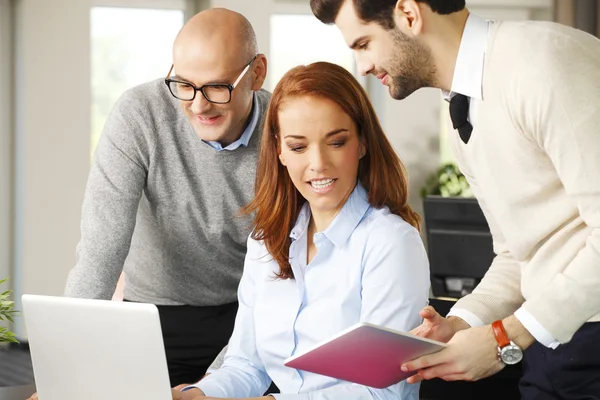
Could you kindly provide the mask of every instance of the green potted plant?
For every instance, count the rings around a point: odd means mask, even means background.
[[[13,291],[8,290],[0,294],[0,322],[6,321],[13,322],[13,317],[17,314],[17,310],[13,310],[14,302],[9,300],[9,297]],[[15,337],[15,334],[9,331],[7,327],[0,326],[0,344],[9,342],[18,343]],[[0,285],[6,282],[9,278],[4,278],[6,279],[0,280]]]
[[[465,177],[454,163],[446,163],[440,167],[437,171],[428,178],[425,185],[421,190],[421,195],[424,199],[428,196],[457,197],[473,197],[470,187]]]

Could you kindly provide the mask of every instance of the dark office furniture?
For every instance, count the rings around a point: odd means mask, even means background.
[[[471,291],[479,282],[489,267],[494,256],[491,235],[486,221],[476,199],[472,198],[432,196],[427,196],[424,201],[424,209],[432,289],[435,297],[461,297]]]

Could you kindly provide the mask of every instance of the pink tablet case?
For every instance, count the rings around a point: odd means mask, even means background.
[[[359,323],[341,333],[333,338],[310,349],[287,359],[284,364],[286,366],[327,376],[376,388],[384,388],[401,381],[415,374],[402,372],[400,368],[402,363],[443,349],[445,344],[365,323]]]

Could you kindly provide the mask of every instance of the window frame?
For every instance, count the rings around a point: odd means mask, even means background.
[[[12,244],[13,213],[12,202],[14,196],[13,173],[13,145],[14,141],[13,134],[13,95],[14,91],[13,84],[13,29],[14,11],[12,7],[13,3],[11,0],[0,0],[0,81],[6,84],[0,92],[0,280],[12,274],[11,266],[13,253]],[[14,287],[14,283],[9,282],[9,287]],[[0,289],[1,293],[6,288]]]

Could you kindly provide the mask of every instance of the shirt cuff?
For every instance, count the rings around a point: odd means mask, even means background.
[[[203,392],[206,397],[216,397],[214,398],[228,397],[221,386],[213,380],[209,380],[203,379],[203,380],[193,385],[195,387],[199,389]],[[236,397],[235,395],[230,397]]]
[[[485,324],[473,313],[465,309],[459,309],[452,308],[445,318],[452,316],[459,317],[472,327],[484,326]]]
[[[190,385],[185,387],[179,390],[182,392],[184,392],[192,389],[197,388],[201,390],[200,388],[194,385]]]
[[[523,308],[521,307],[514,313],[515,317],[519,320],[524,327],[537,341],[543,345],[548,348],[555,349],[560,345],[560,342],[555,339],[533,316],[533,315]]]

